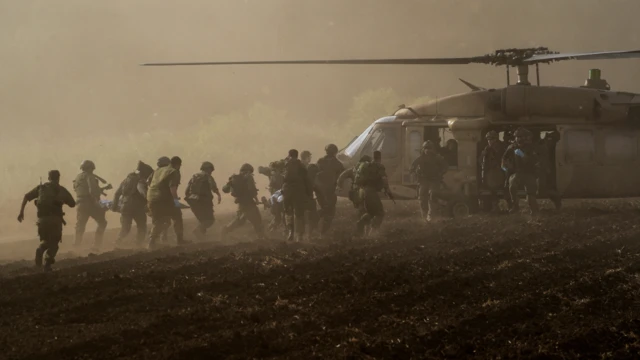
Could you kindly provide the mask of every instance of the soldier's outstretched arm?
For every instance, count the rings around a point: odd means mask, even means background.
[[[65,194],[65,198],[64,203],[71,208],[73,208],[76,206],[76,202],[72,195],[71,194],[66,188],[62,187],[62,190],[63,188]]]
[[[122,194],[125,183],[128,180],[123,180],[117,189],[113,197],[112,208],[117,210],[118,206],[119,199]]]
[[[39,186],[38,186],[32,190],[24,195],[19,214],[17,219],[20,223],[24,220],[24,210],[26,206],[27,203],[37,198],[39,193]]]

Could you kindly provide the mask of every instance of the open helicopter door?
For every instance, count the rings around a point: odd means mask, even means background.
[[[405,147],[403,156],[402,175],[402,184],[406,189],[412,193],[404,196],[416,198],[417,196],[417,189],[418,183],[416,174],[412,174],[410,171],[413,161],[419,157],[421,153],[422,145],[424,141],[424,125],[404,125],[404,135],[405,139],[404,143]]]

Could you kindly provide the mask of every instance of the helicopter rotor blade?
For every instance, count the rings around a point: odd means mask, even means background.
[[[523,63],[528,64],[565,60],[595,60],[618,59],[640,58],[640,50],[627,50],[625,51],[610,51],[602,52],[580,53],[573,53],[545,54],[535,55],[523,60]]]
[[[308,60],[247,61],[200,62],[164,63],[149,63],[141,64],[141,66],[191,66],[214,65],[264,65],[287,64],[328,64],[351,65],[427,65],[431,64],[440,65],[452,65],[461,64],[482,63],[486,63],[486,56],[478,57],[448,58],[410,58],[388,59],[364,59]]]

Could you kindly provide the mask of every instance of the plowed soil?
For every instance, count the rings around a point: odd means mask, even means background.
[[[29,260],[6,262],[0,266],[0,359],[243,359],[258,358],[319,359],[542,358],[563,359],[586,358],[638,359],[640,354],[640,234],[638,204],[630,201],[568,202],[563,211],[546,211],[537,220],[524,215],[479,215],[462,220],[424,224],[418,221],[415,204],[386,204],[388,215],[382,232],[369,239],[352,239],[353,209],[343,205],[331,239],[289,245],[280,240],[252,241],[248,227],[229,238],[154,251],[120,250],[79,257],[69,252],[70,239],[65,238],[54,273],[44,274],[31,268],[36,241],[0,245],[0,253]],[[222,216],[215,228],[226,222]]]

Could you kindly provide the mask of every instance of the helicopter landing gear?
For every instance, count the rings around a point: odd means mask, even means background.
[[[455,199],[450,202],[448,208],[448,212],[450,216],[454,219],[460,219],[469,216],[471,212],[471,209],[467,201],[460,199]]]

